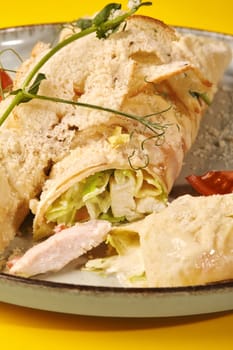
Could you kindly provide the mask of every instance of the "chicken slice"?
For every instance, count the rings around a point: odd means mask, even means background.
[[[84,223],[80,223],[56,233],[43,242],[39,243],[31,248],[20,258],[16,261],[10,269],[9,273],[28,277],[51,271],[57,271],[61,269],[71,261],[81,256],[88,251],[103,242],[111,228],[111,224],[107,221],[103,220],[91,220]]]

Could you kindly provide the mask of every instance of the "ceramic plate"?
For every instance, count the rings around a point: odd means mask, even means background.
[[[114,317],[160,317],[203,314],[233,310],[233,281],[229,281],[202,286],[171,288],[122,288],[114,278],[104,278],[94,273],[80,271],[69,266],[61,272],[44,276],[43,279],[29,279],[0,274],[0,301],[38,309],[75,314]],[[211,169],[233,169],[233,159],[232,155],[233,143],[233,62],[226,72],[215,100],[205,117],[197,141],[187,157],[181,174],[170,196],[174,197],[191,191],[185,180],[185,176],[191,173],[202,173]],[[26,26],[0,30],[0,51],[5,49],[12,48],[24,58],[28,56],[33,46],[37,41],[54,42],[61,28],[61,24],[42,24],[44,25]],[[233,37],[229,35],[183,28],[177,28],[178,30],[218,38],[227,42],[233,47]],[[19,63],[14,53],[10,51],[1,55],[1,62],[8,67],[14,69]]]

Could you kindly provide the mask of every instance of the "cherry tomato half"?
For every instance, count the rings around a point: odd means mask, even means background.
[[[0,68],[0,82],[1,90],[3,91],[7,91],[5,90],[9,91],[11,88],[13,84],[13,82],[11,78],[4,70]],[[1,95],[0,97],[0,102],[1,100]]]
[[[232,193],[233,191],[233,171],[228,170],[230,171],[210,171],[204,174],[199,176],[195,175],[191,175],[186,177],[187,180],[191,185],[198,193],[203,195],[222,194]]]

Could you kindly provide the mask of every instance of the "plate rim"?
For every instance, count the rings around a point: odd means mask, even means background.
[[[112,286],[104,286],[92,285],[78,284],[62,282],[56,282],[54,281],[37,279],[11,275],[6,273],[0,273],[0,280],[15,282],[20,284],[29,285],[59,289],[83,291],[84,292],[91,291],[105,293],[112,293],[143,294],[156,294],[160,295],[165,294],[196,293],[207,292],[214,292],[224,291],[228,289],[233,289],[233,280],[216,282],[203,285],[191,285],[187,286],[167,287],[134,287]]]
[[[53,22],[47,21],[49,22],[30,23],[26,24],[21,24],[13,26],[14,25],[4,27],[0,27],[0,32],[4,31],[9,32],[11,32],[26,29],[49,26],[58,26],[68,24],[72,22],[66,21],[57,21]],[[167,25],[173,28],[187,31],[203,33],[207,33],[215,35],[233,38],[233,34],[228,32],[216,31],[212,29],[207,29],[189,26],[180,25],[176,24],[168,24],[167,22]],[[142,16],[147,17],[149,16],[144,15],[140,15]]]

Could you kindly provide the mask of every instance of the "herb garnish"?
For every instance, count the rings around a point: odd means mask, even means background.
[[[11,94],[15,95],[8,107],[0,118],[0,125],[2,125],[16,105],[30,101],[30,100],[36,98],[45,99],[53,101],[55,100],[49,97],[37,95],[40,83],[45,77],[40,74],[35,78],[36,86],[34,82],[30,87],[31,82],[42,66],[57,52],[64,47],[72,42],[92,33],[96,32],[97,38],[105,38],[118,28],[127,18],[135,13],[141,6],[150,6],[152,2],[144,2],[138,1],[132,1],[128,3],[129,11],[121,13],[114,18],[114,14],[118,14],[119,9],[121,9],[121,4],[112,3],[105,6],[92,20],[84,21],[77,21],[77,25],[81,30],[54,46],[33,68],[24,81],[21,88]],[[89,108],[96,108],[108,111],[110,109],[90,105]],[[58,99],[54,102],[73,103],[72,101],[68,101]],[[116,111],[113,112],[123,115],[123,114]],[[138,118],[141,123],[143,118]]]
[[[75,22],[75,25],[82,30],[59,43],[48,52],[34,67],[28,75],[23,83],[21,88],[11,92],[14,98],[5,111],[0,119],[0,125],[2,125],[16,105],[28,102],[33,99],[46,100],[61,103],[70,104],[78,106],[100,110],[120,115],[138,122],[151,131],[155,135],[151,137],[158,139],[164,135],[167,125],[161,125],[160,123],[151,121],[150,117],[164,113],[171,108],[171,106],[164,110],[149,115],[141,116],[126,113],[122,111],[118,111],[110,108],[97,105],[62,99],[61,98],[39,95],[38,91],[42,80],[47,79],[44,73],[38,73],[39,69],[59,50],[70,43],[94,32],[95,32],[98,38],[105,38],[113,32],[117,30],[122,23],[130,16],[134,14],[141,6],[148,6],[152,4],[151,2],[143,2],[135,0],[128,4],[129,8],[128,12],[121,13],[114,17],[121,8],[121,4],[115,3],[111,3],[107,5],[92,19],[80,19]],[[35,76],[34,82],[30,85],[30,84]]]
[[[28,91],[20,89],[10,93],[14,95],[19,96],[20,100],[20,103],[24,103],[29,101],[33,99],[47,100],[49,101],[62,103],[79,106],[81,107],[94,109],[112,113],[123,116],[136,121],[143,125],[155,134],[152,138],[159,137],[163,136],[165,131],[169,124],[163,124],[156,122],[154,122],[148,118],[156,115],[160,115],[168,111],[171,107],[171,106],[161,111],[152,114],[141,116],[136,115],[127,113],[122,111],[111,109],[113,108],[104,107],[97,105],[69,100],[37,94],[39,87],[41,81],[46,78],[43,73],[39,73],[35,81],[28,90]]]
[[[28,75],[23,83],[21,88],[11,92],[14,98],[0,119],[0,124],[1,126],[14,108],[16,106],[22,103],[26,103],[33,99],[47,100],[53,102],[69,104],[108,112],[123,116],[130,119],[138,122],[148,130],[152,132],[153,135],[145,139],[141,144],[141,151],[145,158],[145,164],[141,168],[146,168],[149,162],[149,157],[144,151],[144,143],[150,139],[155,139],[155,144],[160,145],[169,124],[162,124],[151,120],[151,117],[165,113],[172,107],[171,105],[167,108],[161,111],[142,116],[131,114],[109,108],[87,103],[82,103],[77,101],[67,100],[55,97],[40,95],[38,93],[41,82],[47,78],[44,73],[37,73],[43,65],[59,50],[70,43],[94,32],[99,39],[105,39],[112,33],[116,31],[119,27],[128,17],[132,15],[142,6],[148,6],[152,4],[151,2],[141,2],[141,0],[134,0],[128,3],[129,11],[115,16],[121,8],[121,4],[115,3],[111,3],[107,5],[92,19],[80,19],[72,23],[72,25],[81,29],[80,31],[59,43],[46,54],[35,66]],[[135,155],[135,151],[128,157],[131,166],[133,169],[132,161]],[[30,84],[34,77],[34,81],[30,86]]]

